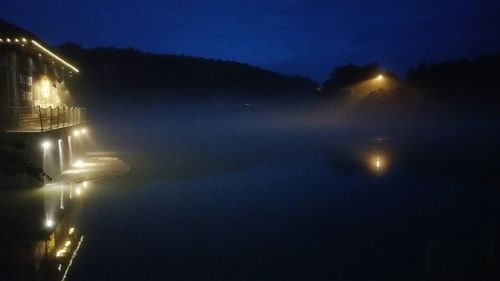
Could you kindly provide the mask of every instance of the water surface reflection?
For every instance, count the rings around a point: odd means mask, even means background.
[[[83,236],[78,226],[78,218],[82,205],[82,196],[77,195],[84,185],[88,187],[88,182],[67,184],[50,184],[40,188],[12,189],[4,188],[1,193],[1,204],[3,208],[1,217],[2,225],[1,238],[3,249],[1,256],[2,262],[2,280],[62,280],[71,266],[71,260],[76,254],[83,241]]]
[[[86,166],[73,168],[64,170],[58,178],[58,182],[48,183],[41,186],[25,187],[0,185],[0,205],[2,209],[0,216],[0,224],[2,228],[0,232],[0,245],[3,249],[0,254],[1,280],[65,280],[69,274],[74,261],[84,241],[84,237],[79,224],[80,214],[87,196],[92,194],[97,180],[125,173],[130,168],[116,157],[97,157],[90,154],[85,159]]]
[[[63,189],[53,185],[49,198],[40,201],[37,226],[42,227],[48,211],[55,221],[60,221],[61,205],[66,212],[72,202],[88,198],[73,231],[85,233],[85,239],[70,273],[70,280],[404,280],[495,280],[499,278],[500,258],[500,192],[498,188],[498,151],[495,147],[499,138],[490,128],[461,123],[452,130],[450,125],[428,122],[400,125],[372,119],[364,123],[343,118],[353,126],[342,127],[340,121],[332,122],[321,114],[321,127],[295,111],[261,109],[256,106],[199,106],[185,107],[152,109],[141,119],[127,119],[127,128],[117,126],[127,117],[119,114],[107,124],[96,125],[95,134],[107,135],[110,146],[126,151],[123,156],[134,168],[126,177],[109,180],[104,184],[92,181],[87,188],[99,188],[98,196],[87,196],[84,183]],[[71,228],[66,228],[51,252],[55,257],[64,247]],[[66,259],[79,240],[75,238],[62,253]],[[80,169],[91,168],[82,162]],[[375,128],[376,120],[383,125]],[[59,269],[56,262],[51,268]]]
[[[114,141],[130,153],[127,158],[135,168],[125,181],[115,180],[92,203],[92,208],[103,212],[89,212],[84,218],[84,228],[93,230],[87,241],[93,246],[85,248],[75,269],[75,280],[88,280],[97,271],[103,279],[138,280],[379,280],[447,280],[451,276],[458,280],[498,277],[499,232],[500,194],[493,184],[496,177],[488,177],[495,168],[494,161],[482,161],[479,169],[470,168],[467,174],[455,170],[466,159],[486,159],[499,151],[491,149],[494,139],[473,138],[471,132],[486,134],[474,126],[451,132],[447,123],[440,134],[428,134],[427,129],[438,130],[437,122],[402,126],[381,121],[382,126],[351,121],[365,127],[339,127],[321,115],[324,126],[319,128],[299,113],[261,110],[256,106],[242,108],[225,106],[190,107],[152,110],[144,119],[130,122],[130,132],[121,130]],[[107,248],[105,257],[98,249]],[[162,120],[161,127],[154,120]]]

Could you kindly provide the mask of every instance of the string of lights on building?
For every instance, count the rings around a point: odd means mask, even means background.
[[[43,46],[43,45],[32,39],[27,39],[24,37],[20,38],[12,38],[14,39],[8,38],[0,38],[0,43],[7,44],[18,44],[22,46],[22,47],[29,46],[29,45],[33,46],[40,51],[39,56],[42,56],[42,52],[43,53],[54,59],[58,61],[69,68],[73,71],[77,73],[79,73],[79,69],[74,66],[55,54],[47,48]]]

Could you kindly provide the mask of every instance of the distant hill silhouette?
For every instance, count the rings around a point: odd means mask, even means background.
[[[500,53],[494,54],[483,54],[472,60],[463,59],[429,63],[422,63],[418,66],[409,69],[404,79],[400,79],[391,73],[383,70],[376,62],[362,66],[351,64],[336,67],[331,73],[330,78],[323,83],[322,88],[323,96],[334,97],[344,97],[355,94],[361,96],[379,99],[385,97],[388,92],[394,97],[407,98],[413,98],[417,96],[423,100],[449,103],[453,102],[462,103],[480,103],[484,104],[500,102],[500,85],[497,81],[499,76],[498,71],[500,67]],[[388,90],[383,87],[377,90],[375,83],[369,83],[380,73],[389,80],[395,81],[392,88]],[[359,93],[360,89],[368,93]],[[369,95],[374,93],[380,95]],[[374,87],[364,87],[366,85]]]
[[[409,70],[403,81],[394,74],[383,69],[376,63],[361,66],[350,64],[336,67],[331,73],[329,79],[322,84],[320,96],[316,91],[318,84],[307,77],[286,75],[237,62],[178,55],[154,54],[132,49],[105,47],[86,49],[74,43],[67,43],[57,47],[57,52],[80,68],[81,72],[71,80],[72,96],[81,101],[87,101],[108,99],[125,101],[129,99],[133,101],[145,100],[149,98],[174,99],[210,99],[225,98],[248,101],[263,100],[293,100],[298,98],[337,97],[347,94],[366,92],[369,94],[360,96],[379,99],[389,93],[394,97],[418,95],[428,100],[479,102],[500,101],[500,84],[497,80],[500,63],[500,53],[479,56],[473,60],[464,59],[434,63],[423,63]],[[0,34],[5,37],[25,37],[43,41],[27,30],[0,19]],[[388,83],[367,83],[381,73],[392,83],[390,88]]]
[[[404,83],[394,74],[380,67],[378,63],[372,63],[366,65],[360,66],[353,64],[348,64],[336,67],[331,73],[329,79],[323,83],[321,91],[324,96],[345,99],[350,101],[370,103],[383,101],[384,102],[393,102],[394,98],[407,97],[403,87]]]
[[[484,54],[479,56],[473,60],[462,59],[435,63],[423,63],[416,67],[409,70],[406,76],[406,81],[420,92],[425,98],[429,98],[446,101],[491,101],[500,102],[500,82],[498,84],[500,64],[500,53],[490,55]]]
[[[371,79],[377,76],[379,74],[384,72],[377,63],[372,63],[363,66],[359,66],[354,64],[348,64],[336,67],[334,69],[331,73],[329,79],[324,82],[322,87],[322,91],[328,93],[336,94],[354,85],[363,81]]]
[[[298,76],[285,75],[236,62],[177,55],[166,55],[146,53],[135,49],[103,48],[85,49],[73,43],[66,43],[57,48],[59,53],[68,58],[81,68],[81,72],[74,78],[73,92],[78,97],[97,95],[101,98],[116,98],[117,93],[121,99],[143,97],[147,95],[165,98],[205,98],[224,97],[232,99],[281,99],[307,97],[314,94],[317,83],[310,79]]]

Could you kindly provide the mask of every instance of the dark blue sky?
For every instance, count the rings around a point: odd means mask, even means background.
[[[423,61],[432,61],[476,55],[481,52],[500,51],[500,1],[495,0],[455,1],[427,1],[417,0],[395,1],[359,1],[291,0],[287,1],[271,0],[216,0],[212,1],[178,0],[163,1],[99,0],[74,1],[44,0],[25,0],[21,1],[3,1],[0,13],[0,17],[30,30],[52,44],[72,41],[87,47],[103,46],[132,47],[150,52],[180,54],[234,60],[286,73],[306,75],[318,80],[324,80],[335,66],[351,62],[363,64],[376,61],[386,68],[402,74],[408,67]]]

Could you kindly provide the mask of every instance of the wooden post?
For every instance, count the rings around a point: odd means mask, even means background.
[[[57,106],[57,122],[56,127],[59,128],[59,115],[60,117],[59,110],[59,106]]]
[[[42,107],[38,106],[38,110],[40,122],[40,126],[42,133],[43,131],[43,121],[42,117],[41,108]]]
[[[50,112],[49,117],[49,129],[52,129],[52,124],[53,114],[53,110],[51,106],[49,108]]]

